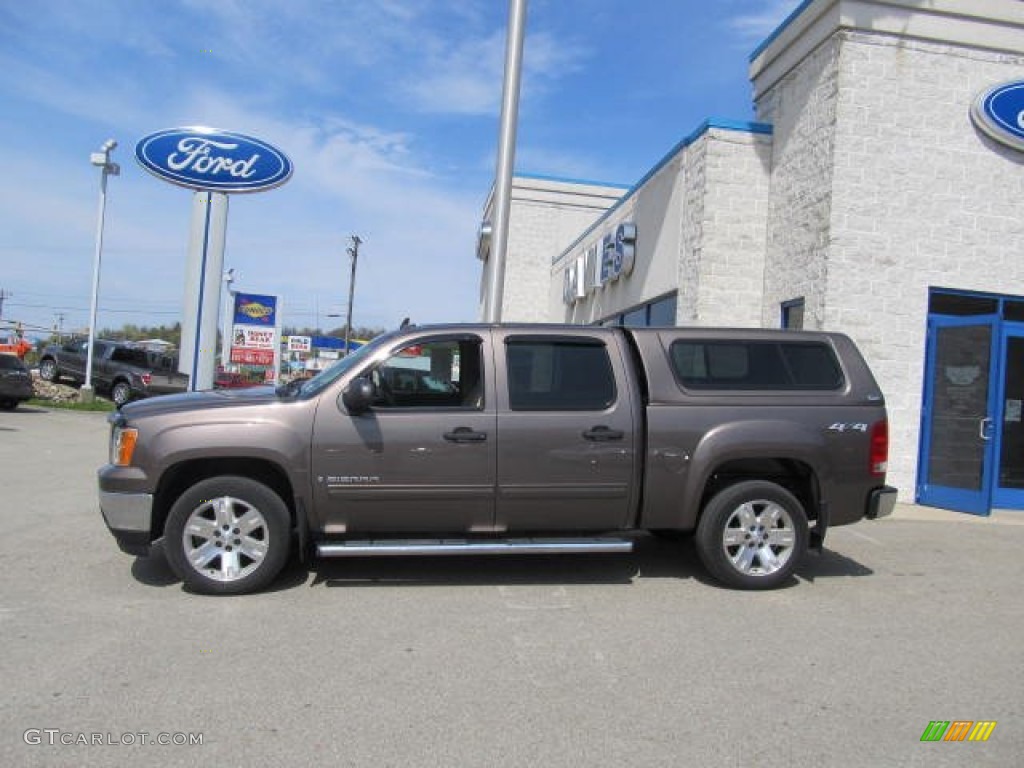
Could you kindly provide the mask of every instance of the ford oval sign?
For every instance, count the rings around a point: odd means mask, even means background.
[[[975,100],[971,111],[973,120],[980,129],[993,139],[1020,151],[1024,151],[1024,81],[1013,81],[996,86],[983,93]]]
[[[181,186],[198,190],[232,193],[263,191],[285,183],[292,174],[292,164],[285,154],[268,143],[246,135],[202,127],[187,127],[160,131],[144,137],[137,143],[135,151],[136,159],[144,168],[162,179]]]

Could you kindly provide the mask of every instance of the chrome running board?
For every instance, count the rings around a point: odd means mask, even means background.
[[[318,543],[316,549],[320,557],[375,556],[443,555],[500,555],[588,553],[620,553],[633,551],[633,541],[629,539],[598,537],[581,538],[519,538],[497,539],[400,539],[354,540]]]

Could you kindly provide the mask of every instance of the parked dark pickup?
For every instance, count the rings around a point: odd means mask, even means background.
[[[131,400],[157,395],[184,392],[188,386],[188,376],[176,371],[173,359],[131,344],[107,340],[94,340],[92,383],[97,392],[108,393],[118,408]],[[88,340],[74,338],[62,344],[47,346],[41,355],[39,365],[40,377],[47,381],[56,382],[65,377],[80,385],[85,382]]]
[[[635,329],[565,326],[472,325],[407,328],[378,338],[308,382],[280,387],[195,393],[130,404],[111,417],[110,463],[99,470],[100,505],[107,524],[124,551],[145,556],[160,537],[172,568],[192,589],[212,593],[241,593],[267,585],[285,564],[297,539],[302,556],[620,552],[631,550],[635,532],[695,532],[697,552],[711,574],[729,586],[758,589],[787,583],[809,547],[821,547],[828,527],[888,515],[897,493],[885,484],[888,437],[883,395],[853,343],[842,334],[759,330]]]

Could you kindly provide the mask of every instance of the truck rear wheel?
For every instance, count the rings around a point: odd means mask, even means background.
[[[132,395],[131,388],[128,382],[119,379],[113,386],[111,392],[111,398],[115,405],[119,408],[130,401]]]
[[[808,526],[806,514],[800,502],[786,489],[768,481],[746,481],[724,488],[707,503],[698,526],[696,539],[698,555],[711,575],[728,586],[744,589],[772,589],[789,580],[807,550]]]
[[[205,594],[240,594],[258,590],[269,584],[279,573],[288,559],[290,543],[289,514],[286,505],[274,491],[257,481],[242,476],[220,476],[201,481],[184,492],[171,507],[165,529],[165,549],[170,566],[189,588]]]

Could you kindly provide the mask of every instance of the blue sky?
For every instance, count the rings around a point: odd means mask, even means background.
[[[90,0],[19,2],[0,0],[0,145],[6,147],[8,184],[0,188],[0,288],[8,293],[2,317],[50,328],[61,312],[65,330],[87,327],[100,176],[87,159],[109,137],[121,143],[112,156],[123,170],[109,185],[98,326],[170,323],[180,320],[191,192],[159,181],[134,162],[134,144],[145,134],[176,126],[203,125],[254,135],[286,151],[296,167],[292,180],[275,191],[232,196],[224,264],[238,273],[235,289],[281,295],[285,324],[338,326],[328,313],[345,313],[348,285],[347,237],[362,236],[354,325],[394,327],[405,315],[420,323],[476,320],[480,264],[475,258],[475,235],[494,171],[507,11],[506,0]],[[791,0],[529,0],[516,172],[632,185],[678,141],[707,117],[752,120],[747,55],[799,2]]]

